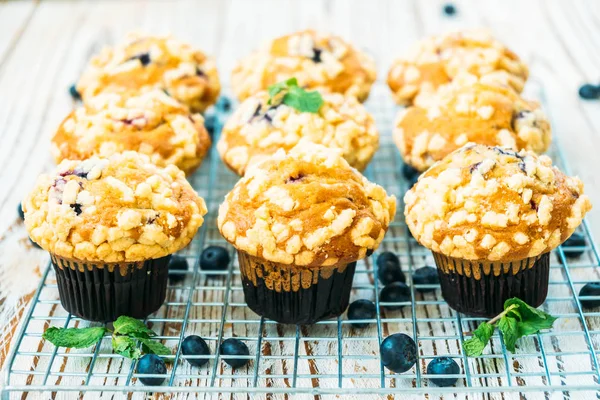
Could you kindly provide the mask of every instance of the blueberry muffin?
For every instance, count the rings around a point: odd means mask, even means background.
[[[50,174],[40,176],[35,187],[23,203],[26,227],[32,240],[50,253],[57,279],[61,303],[68,312],[85,319],[95,321],[112,321],[122,314],[142,319],[158,309],[165,300],[168,270],[167,265],[170,255],[185,247],[191,240],[200,226],[207,211],[203,199],[199,197],[186,180],[183,172],[173,165],[162,168],[155,166],[147,156],[131,151],[105,158],[93,157],[83,161],[65,160]]]
[[[282,149],[263,162],[252,165],[219,207],[218,226],[221,233],[237,250],[245,297],[249,307],[260,315],[282,323],[307,324],[340,315],[348,305],[356,261],[365,257],[379,246],[395,214],[396,198],[387,195],[383,188],[370,182],[347,163],[339,149],[331,149],[302,140],[298,145],[287,153]]]
[[[479,30],[472,30],[429,37],[420,41],[403,56],[395,61],[389,71],[387,81],[397,103],[405,105],[411,104],[416,96],[423,92],[434,92],[439,86],[449,83],[460,73],[468,73],[478,78],[484,83],[489,83],[508,87],[520,94],[528,76],[528,67],[520,60],[518,56],[501,43],[492,37],[487,31]]]
[[[113,47],[106,47],[97,55],[92,58],[76,86],[84,101],[103,92],[118,92],[145,91],[153,89],[164,89],[169,95],[188,106],[193,112],[202,112],[216,101],[220,90],[220,84],[214,60],[188,44],[179,41],[170,36],[150,36],[138,34],[129,34],[124,42]]]
[[[90,99],[82,106],[73,111],[61,124],[55,133],[52,142],[51,149],[57,164],[65,159],[76,160],[84,160],[93,156],[108,157],[116,153],[131,150],[148,155],[153,163],[161,167],[174,164],[189,175],[199,166],[211,144],[210,138],[204,126],[204,118],[198,113],[192,115],[187,107],[160,90],[154,90],[141,94],[125,95],[114,93],[104,93]]]
[[[406,163],[422,172],[453,151],[469,142],[509,148],[518,151],[522,149],[529,150],[539,154],[547,150],[551,142],[551,137],[549,121],[537,102],[526,101],[510,89],[479,83],[465,85],[451,84],[439,89],[425,104],[416,104],[400,111],[396,119],[393,137]]]
[[[517,153],[509,149],[470,144],[455,151],[431,167],[404,196],[406,222],[413,236],[419,243],[432,251],[437,265],[443,296],[452,308],[469,315],[491,317],[502,311],[505,299],[517,297],[534,307],[541,305],[547,296],[549,269],[549,254],[573,233],[591,207],[590,199],[584,194],[583,184],[577,177],[568,177],[552,165],[550,158],[523,150]]]
[[[373,59],[336,36],[307,30],[279,37],[267,43],[258,50],[239,61],[232,72],[231,81],[233,89],[239,99],[243,100],[275,83],[295,76],[301,86],[308,88],[324,87],[330,91],[356,97],[361,101],[367,100],[372,83],[376,80],[375,65]]]
[[[265,90],[246,99],[227,121],[222,131],[217,148],[225,164],[235,172],[243,176],[248,166],[252,163],[260,161],[273,154],[279,149],[290,150],[303,138],[328,147],[342,149],[342,155],[351,166],[361,171],[365,169],[378,147],[379,135],[373,118],[354,97],[333,93],[322,93],[323,104],[316,113],[302,112],[279,101],[270,101],[269,95]]]

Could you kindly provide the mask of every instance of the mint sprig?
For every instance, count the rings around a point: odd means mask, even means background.
[[[171,350],[159,342],[151,338],[157,335],[142,322],[134,318],[124,316],[120,316],[113,324],[113,332],[104,327],[70,328],[49,327],[43,334],[43,338],[49,341],[58,347],[77,348],[85,348],[95,345],[108,332],[112,334],[112,339],[111,341],[114,352],[130,359],[139,359],[142,353],[139,344],[142,344],[142,349],[144,353],[151,353],[162,356],[171,355]]]
[[[307,91],[299,86],[296,78],[290,78],[288,80],[274,84],[268,87],[269,99],[268,104],[271,105],[283,103],[301,112],[317,113],[323,104],[324,102],[321,94],[317,91]]]
[[[473,337],[463,342],[463,348],[467,356],[472,357],[480,356],[490,340],[496,327],[502,334],[507,350],[514,353],[516,349],[516,341],[522,337],[537,333],[541,330],[552,328],[554,322],[557,318],[549,314],[530,306],[523,301],[517,298],[512,298],[505,301],[504,306],[504,311],[489,321],[481,323],[473,333]]]

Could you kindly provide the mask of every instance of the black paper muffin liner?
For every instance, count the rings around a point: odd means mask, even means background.
[[[251,256],[239,250],[238,255],[245,299],[249,308],[259,315],[284,324],[295,324],[308,325],[322,320],[336,317],[342,314],[348,306],[356,264],[352,263],[347,265],[309,269],[305,267],[274,263]]]
[[[453,258],[437,253],[433,253],[437,266],[443,297],[451,308],[467,315],[472,316],[492,318],[504,310],[504,302],[510,298],[517,297],[533,307],[538,307],[546,300],[548,289],[550,263],[549,252],[540,256],[507,263],[495,262],[480,262]]]
[[[157,259],[126,263],[100,263],[74,260],[64,258],[51,254],[51,258],[56,274],[61,304],[70,313],[89,321],[110,322],[123,315],[141,319],[158,310],[165,300],[168,280],[168,264],[170,256]]]

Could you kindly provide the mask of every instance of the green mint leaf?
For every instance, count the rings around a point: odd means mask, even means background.
[[[468,357],[473,357],[480,356],[487,345],[494,331],[494,326],[483,321],[473,333],[473,337],[463,342],[463,346],[465,353]]]
[[[154,336],[156,335],[153,331],[146,327],[144,323],[137,319],[131,317],[125,316],[121,316],[113,323],[114,329],[114,334],[119,335],[145,334],[148,336]]]
[[[503,316],[499,321],[497,325],[498,329],[502,332],[504,342],[506,347],[509,351],[514,353],[516,349],[515,348],[516,341],[521,337],[519,333],[518,324],[517,319],[507,316]]]
[[[291,78],[286,81],[277,83],[268,87],[268,92],[270,97],[268,103],[270,105],[274,103],[276,96],[280,96],[283,91],[284,93],[282,99],[276,103],[282,103],[294,108],[301,112],[317,113],[324,101],[321,95],[318,91],[308,91],[298,86],[297,78]]]
[[[137,344],[135,340],[127,336],[117,336],[113,335],[112,340],[112,344],[114,352],[123,356],[127,358],[134,359],[139,359],[141,355],[141,351],[137,348]]]
[[[557,318],[541,310],[532,307],[518,298],[507,299],[505,303],[505,307],[516,306],[521,316],[521,320],[518,326],[520,336],[525,336],[537,333],[538,332],[543,329],[550,329]]]
[[[288,80],[271,85],[268,87],[268,91],[270,99],[269,98],[268,104],[271,105],[272,103],[272,99],[277,95],[283,91],[291,87],[298,87],[297,79],[295,78],[290,78]]]
[[[148,353],[152,353],[158,355],[172,355],[171,350],[159,342],[151,339],[140,339],[143,345],[144,351]]]
[[[297,87],[289,90],[285,95],[283,99],[283,103],[298,110],[298,111],[303,112],[317,113],[322,105],[323,103],[323,99],[320,93],[316,91],[309,92]]]
[[[49,327],[43,334],[43,338],[49,341],[58,347],[77,348],[84,348],[89,347],[97,343],[104,335],[107,329],[103,327],[75,328],[65,328]]]

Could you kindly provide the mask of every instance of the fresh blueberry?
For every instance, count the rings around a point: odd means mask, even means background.
[[[205,120],[204,123],[205,127],[211,138],[214,136],[217,124],[217,118],[215,115],[211,114],[205,116]]]
[[[231,338],[222,342],[219,348],[219,354],[226,356],[249,356],[249,350],[245,343],[238,339]],[[238,368],[246,365],[249,360],[245,358],[224,358],[223,360],[229,365],[233,368]]]
[[[572,258],[576,258],[582,256],[585,250],[583,248],[586,246],[586,241],[584,236],[578,233],[573,233],[562,245],[562,247],[566,257]],[[573,247],[577,247],[582,249],[570,249]]]
[[[385,286],[382,290],[379,297],[380,302],[390,303],[394,303],[409,302],[411,299],[411,292],[409,287],[405,283],[399,282],[394,282]],[[405,306],[403,305],[399,305],[389,305],[383,306],[387,310],[398,310]]]
[[[72,84],[69,88],[69,93],[73,99],[77,101],[81,100],[81,96],[77,89],[75,84]]]
[[[376,316],[376,308],[375,304],[371,301],[365,299],[361,299],[355,301],[351,303],[348,309],[348,320],[365,320],[374,319]],[[367,322],[356,322],[351,325],[356,328],[365,328],[370,324]]]
[[[391,252],[382,252],[378,257],[376,263],[377,263],[378,271],[377,275],[380,282],[384,285],[389,284],[393,282],[399,282],[406,283],[406,278],[401,269],[400,262],[399,258],[395,254]]]
[[[415,365],[417,358],[417,350],[416,345],[413,339],[404,333],[397,333],[387,337],[380,345],[380,349],[381,361],[385,367],[394,372],[403,373],[411,369]]]
[[[146,354],[138,361],[137,368],[137,374],[166,374],[167,372],[166,364],[162,358],[154,354]],[[164,381],[166,377],[139,377],[139,379],[143,384],[151,386],[156,386],[161,385]]]
[[[435,285],[439,284],[439,276],[436,268],[429,266],[425,266],[414,270],[412,278],[413,285]],[[416,288],[416,290],[422,293],[434,292],[437,289],[433,288]]]
[[[600,296],[600,282],[595,282],[591,283],[588,283],[582,287],[579,293],[579,297],[586,296]],[[594,308],[600,306],[600,299],[580,299],[580,303],[583,308]]]
[[[454,4],[450,3],[448,3],[444,5],[443,10],[444,14],[448,16],[452,16],[456,14],[457,10]]]
[[[190,335],[184,339],[182,343],[181,348],[183,355],[188,356],[206,356],[210,355],[210,350],[207,344],[204,339],[199,336],[195,335]],[[192,366],[200,367],[206,364],[209,360],[209,358],[204,357],[200,358],[185,358]]]
[[[202,270],[215,271],[226,271],[230,262],[230,256],[227,250],[220,246],[210,246],[205,248],[201,254],[200,261],[200,267]]]
[[[406,180],[411,181],[416,178],[420,175],[419,171],[414,168],[408,164],[403,164],[402,167],[402,174]]]
[[[216,107],[220,110],[224,112],[227,112],[231,110],[231,100],[227,97],[225,96],[221,96],[218,100],[216,104]]]
[[[24,212],[22,207],[22,203],[19,203],[17,210],[19,216],[21,220],[24,220]]]
[[[451,358],[447,357],[437,357],[430,362],[427,367],[427,375],[455,375],[460,373],[460,368],[458,364]],[[442,387],[446,387],[454,385],[459,378],[453,377],[448,377],[446,378],[429,378],[431,382],[438,386]]]
[[[578,92],[581,99],[592,100],[600,98],[600,86],[596,86],[591,84],[585,84],[580,87]]]
[[[169,261],[168,265],[169,277],[170,281],[174,283],[183,281],[186,276],[185,272],[189,270],[188,260],[185,257],[177,255],[172,255]]]

